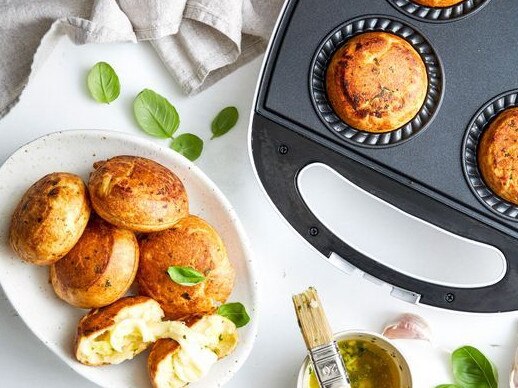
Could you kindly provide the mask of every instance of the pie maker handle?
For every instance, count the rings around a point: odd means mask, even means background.
[[[267,119],[256,113],[252,124],[251,143],[253,160],[261,183],[274,204],[295,230],[327,258],[334,252],[353,266],[403,291],[417,296],[420,303],[452,310],[487,313],[518,310],[518,239],[440,202],[376,171],[355,159],[354,153],[346,156]],[[322,224],[306,205],[297,187],[297,176],[305,166],[317,162],[323,163],[334,169],[348,180],[380,198],[419,218],[455,234],[496,247],[504,254],[507,262],[506,274],[499,282],[489,286],[470,288],[449,287],[419,280],[394,270],[359,252],[336,236]]]

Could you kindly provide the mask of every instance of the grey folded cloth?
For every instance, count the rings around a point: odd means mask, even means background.
[[[61,35],[66,34],[77,44],[149,40],[165,65],[186,94],[193,94],[200,91],[264,51],[278,13],[282,5],[282,0],[1,0],[0,5],[0,117],[6,114],[17,101],[30,76],[31,72],[35,72],[51,51]]]

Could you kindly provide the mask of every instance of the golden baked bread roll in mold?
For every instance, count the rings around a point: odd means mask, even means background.
[[[326,89],[329,102],[336,113],[344,122],[356,129],[376,133],[382,133],[396,130],[412,120],[420,110],[425,100],[428,88],[428,78],[425,65],[420,55],[405,39],[390,33],[378,31],[362,33],[351,38],[335,52],[329,64],[326,74]]]
[[[478,166],[482,177],[487,186],[499,197],[518,206],[518,107],[508,108],[498,114],[484,131],[481,136],[478,148],[477,157]]]
[[[415,3],[424,6],[432,8],[444,8],[453,6],[463,2],[464,0],[411,0]]]

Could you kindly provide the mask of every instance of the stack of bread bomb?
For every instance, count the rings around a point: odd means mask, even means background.
[[[94,362],[84,356],[85,348],[78,349],[77,344],[93,333],[82,326],[96,317],[96,333],[107,332],[119,320],[121,311],[137,305],[148,306],[151,297],[159,310],[158,319],[187,321],[190,325],[211,314],[228,298],[233,288],[235,272],[220,236],[206,221],[189,213],[188,197],[182,182],[171,170],[152,160],[133,156],[117,156],[108,160],[95,162],[87,186],[78,175],[64,172],[55,172],[47,175],[32,185],[23,196],[14,213],[10,229],[10,244],[19,257],[27,262],[38,265],[50,265],[50,280],[57,296],[71,305],[81,308],[95,308],[81,321],[76,342],[76,356],[82,362],[93,365],[118,362],[132,357],[158,338],[173,337],[171,333],[162,333],[145,342],[141,337],[139,345],[129,344],[124,357],[110,346],[104,350],[94,349],[97,355]],[[169,277],[168,268],[172,266],[190,267],[205,276],[204,282],[188,286],[176,283]],[[140,297],[123,298],[136,278]],[[161,341],[163,349],[178,348],[178,342]],[[118,355],[112,358],[99,356],[106,350]]]

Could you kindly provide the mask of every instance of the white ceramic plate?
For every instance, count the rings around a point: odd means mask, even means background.
[[[94,162],[121,154],[141,156],[152,159],[172,169],[181,179],[186,187],[190,201],[191,213],[200,215],[217,229],[225,243],[231,260],[236,270],[236,285],[229,300],[243,302],[251,316],[251,323],[239,330],[240,342],[234,353],[216,364],[205,378],[190,387],[195,388],[222,386],[240,368],[251,351],[257,333],[257,286],[249,244],[241,224],[226,198],[215,185],[200,169],[179,154],[145,139],[116,132],[95,130],[74,130],[54,133],[40,138],[22,147],[9,158],[0,169],[0,282],[7,296],[21,317],[38,338],[42,341],[65,362],[84,377],[101,386],[113,388],[150,387],[146,370],[147,352],[119,365],[100,367],[88,367],[77,362],[72,354],[72,347],[77,321],[87,311],[71,307],[57,298],[48,282],[48,268],[26,264],[17,258],[8,245],[8,232],[11,216],[18,201],[30,185],[47,173],[62,171],[77,173],[86,180]]]

